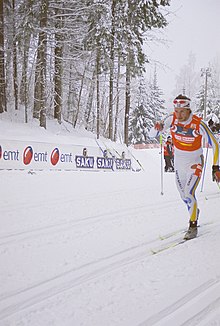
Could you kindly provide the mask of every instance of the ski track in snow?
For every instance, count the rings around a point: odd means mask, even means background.
[[[14,242],[23,241],[29,238],[37,237],[42,235],[46,233],[48,236],[48,231],[52,234],[62,231],[69,230],[70,227],[73,228],[76,226],[95,223],[99,223],[100,221],[107,220],[123,219],[132,217],[135,212],[149,212],[153,209],[159,215],[161,210],[165,208],[169,208],[172,204],[172,207],[179,207],[179,200],[167,200],[166,202],[155,205],[155,203],[134,206],[127,208],[114,210],[110,209],[110,212],[106,212],[85,217],[81,218],[77,218],[70,221],[65,221],[61,223],[53,224],[36,228],[28,229],[22,232],[16,232],[0,236],[0,246]],[[10,206],[2,204],[1,208],[1,212],[6,214],[10,212],[19,210],[19,214],[22,214],[22,210],[26,211],[30,209],[38,209],[40,205],[40,207],[46,210],[49,210],[53,207],[57,200],[51,200],[50,198],[44,208],[44,202],[40,203],[39,202],[35,205],[30,205],[25,202],[24,204],[18,203],[13,208],[13,204]],[[69,203],[74,204],[74,200],[79,206],[79,199],[83,200],[82,196],[79,196],[79,198],[72,198],[66,199],[59,198],[59,200],[62,200],[62,205]],[[100,194],[89,195],[89,201],[94,201],[96,197],[98,202],[103,200],[104,196],[100,196]],[[219,198],[219,193],[215,193],[205,197],[206,200],[209,200]],[[120,192],[107,193],[106,198],[112,195],[116,196],[120,195]]]
[[[162,243],[158,235],[157,239],[150,240],[116,253],[110,256],[85,264],[37,284],[35,284],[25,289],[13,293],[9,293],[5,296],[0,295],[0,318],[3,319],[15,313],[42,301],[59,293],[66,291],[71,288],[98,277],[129,264],[134,263],[142,259],[152,255],[151,248]],[[145,205],[121,210],[98,216],[91,216],[71,222],[66,222],[18,233],[6,235],[0,238],[0,246],[14,244],[18,245],[20,241],[25,241],[34,237],[39,237],[45,234],[48,236],[48,231],[52,234],[58,232],[58,233],[68,231],[72,227],[87,223],[98,223],[106,219],[111,220],[122,218],[125,219],[133,215],[135,211],[149,211],[156,205]],[[155,210],[159,212],[162,208],[169,208],[171,203],[178,205],[178,201],[166,201],[168,202],[158,205]],[[91,196],[91,200],[95,197]],[[19,207],[22,208],[23,204]],[[26,203],[25,208],[27,209]]]
[[[220,299],[219,295],[220,291],[220,277],[218,278],[209,280],[190,292],[179,300],[175,302],[170,306],[152,316],[147,320],[137,326],[168,326],[172,325],[181,326],[212,325],[209,322],[209,318],[208,314],[214,311],[219,312],[220,306]],[[206,318],[205,324],[203,323]]]
[[[110,256],[90,262],[60,274],[54,277],[16,292],[8,293],[7,295],[0,298],[0,321],[5,319],[15,314],[42,302],[59,294],[63,293],[92,280],[99,278],[106,274],[142,260],[151,259],[152,255],[151,251],[152,247],[161,245],[161,243],[171,244],[176,239],[182,239],[177,234],[168,239],[162,240],[158,238],[153,240],[144,242],[139,245],[131,247]],[[202,307],[202,311],[199,313],[193,310],[193,315],[183,323],[174,324],[183,326],[190,325],[196,325],[195,320],[208,313],[208,311],[219,308],[220,300],[219,296],[220,290],[220,279],[208,281],[179,300],[138,326],[165,325],[174,325],[171,321],[166,322],[166,319],[172,318],[173,313],[178,312],[178,320],[180,319],[178,309],[182,310],[185,305],[189,311],[192,305],[190,303],[198,297],[198,299],[211,291],[215,292],[217,297],[212,294],[212,301],[204,299],[205,303]],[[216,230],[220,223],[207,225],[206,233],[210,228]],[[185,309],[183,314],[185,317]],[[171,248],[167,250],[173,250]]]
[[[174,211],[178,211],[180,204],[180,199],[174,199],[162,200],[158,203],[156,198],[148,198],[147,204],[145,199],[130,202],[131,196],[129,197],[130,189],[123,191],[119,190],[86,194],[86,199],[82,195],[49,197],[45,202],[43,195],[36,202],[22,202],[22,198],[16,203],[2,203],[1,208],[2,214],[15,216],[18,210],[20,216],[28,210],[32,216],[38,216],[38,212],[42,211],[46,218],[36,222],[25,220],[25,225],[12,226],[12,231],[6,231],[0,235],[0,249],[11,248],[13,253],[14,248],[22,248],[33,243],[35,239],[43,242],[44,237],[52,237],[57,233],[61,238],[66,232],[73,231],[78,227],[88,232],[87,227],[102,224],[104,229],[110,221],[116,221],[122,223],[137,216],[159,216],[163,213],[169,211],[171,206]],[[185,246],[190,247],[193,242],[186,243],[180,246],[166,250],[154,256],[150,250],[165,244],[169,244],[180,237],[179,233],[163,240],[156,236],[155,230],[151,229],[152,235],[144,241],[135,241],[131,244],[128,240],[124,246],[113,248],[111,252],[106,252],[101,256],[90,258],[85,261],[75,261],[71,268],[63,267],[62,271],[54,272],[29,283],[0,294],[0,326],[10,325],[12,319],[23,315],[27,326],[28,318],[24,314],[30,312],[32,308],[39,312],[42,306],[46,307],[50,298],[56,299],[58,295],[62,295],[65,302],[65,294],[77,287],[84,285],[92,281],[94,283],[107,275],[111,276],[115,271],[119,272],[129,265],[134,267],[143,262],[150,265],[152,261],[161,257],[166,257],[169,252],[169,259],[172,253],[176,253]],[[157,312],[139,319],[137,315],[135,320],[143,320],[142,324],[125,324],[129,326],[196,326],[204,326],[219,325],[211,322],[214,314],[218,315],[220,307],[220,277],[212,278],[207,279],[187,293],[171,304],[165,305]],[[66,214],[69,208],[85,205],[82,215],[78,211],[72,216],[71,212],[66,218],[60,218],[59,211],[52,218],[50,214],[59,199],[59,207],[66,207]],[[214,222],[201,229],[201,237],[194,241],[202,242],[203,236],[206,240],[206,233],[213,231],[220,233],[219,222]],[[111,206],[107,207],[103,204],[100,210],[84,211],[86,207],[94,207],[100,203],[117,202],[123,202],[122,206]],[[203,205],[219,199],[219,192],[206,194]],[[138,198],[147,189],[143,187],[131,188]],[[117,326],[125,325],[117,317],[111,324]],[[88,318],[88,323],[79,325],[102,326],[101,324],[91,325]],[[23,325],[18,317],[18,323],[12,325]],[[122,197],[127,197],[126,207]],[[111,197],[116,199],[111,201]],[[59,300],[55,300],[57,305]],[[219,315],[216,320],[220,320]],[[60,326],[64,325],[54,324]]]
[[[165,208],[169,208],[171,204],[177,206],[178,208],[179,204],[177,200],[171,200],[162,204],[158,204],[155,209],[155,204],[149,204],[139,205],[135,207],[122,209],[119,211],[118,209],[114,211],[114,210],[108,213],[100,213],[99,215],[89,216],[83,218],[75,219],[72,221],[62,222],[64,223],[53,224],[34,229],[27,230],[23,232],[19,232],[0,236],[0,246],[14,242],[23,241],[29,238],[37,237],[42,235],[46,233],[48,236],[48,230],[51,234],[54,233],[60,233],[61,230],[64,231],[74,227],[87,224],[98,223],[101,221],[106,220],[108,221],[117,219],[123,219],[132,217],[135,212],[144,212],[151,211],[152,209],[159,214],[160,210]],[[27,210],[32,207],[25,204],[21,207]],[[51,204],[54,205],[54,203]]]

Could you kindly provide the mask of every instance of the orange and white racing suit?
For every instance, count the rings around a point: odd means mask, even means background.
[[[170,128],[171,133],[174,146],[175,158],[174,164],[175,168],[176,184],[182,200],[186,203],[190,217],[190,221],[195,221],[198,217],[198,208],[195,193],[197,187],[201,178],[203,166],[203,155],[202,140],[205,136],[206,143],[212,147],[213,151],[213,165],[219,165],[219,144],[212,132],[202,119],[191,113],[188,120],[183,123],[179,123],[174,113],[170,115],[164,120],[164,124],[162,132]]]

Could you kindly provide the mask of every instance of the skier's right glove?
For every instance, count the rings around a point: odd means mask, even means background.
[[[212,168],[212,175],[213,181],[215,181],[219,183],[220,181],[220,169],[219,165],[213,165]]]
[[[154,128],[159,131],[162,131],[164,126],[164,125],[163,121],[159,121],[155,123]]]

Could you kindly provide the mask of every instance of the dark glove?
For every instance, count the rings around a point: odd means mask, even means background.
[[[220,182],[220,169],[219,165],[213,165],[212,168],[212,175],[213,181]]]

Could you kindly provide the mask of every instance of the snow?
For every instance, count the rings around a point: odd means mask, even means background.
[[[1,170],[0,243],[0,326],[160,326],[197,325],[201,326],[220,325],[220,219],[219,207],[220,189],[211,179],[212,153],[209,149],[208,163],[202,192],[200,183],[197,192],[200,210],[200,236],[196,239],[153,255],[152,250],[182,237],[184,233],[178,233],[164,240],[159,239],[161,235],[166,235],[177,230],[186,229],[188,225],[188,216],[187,211],[177,192],[173,173],[164,174],[164,195],[161,194],[160,156],[159,149],[131,150],[145,168],[142,172],[128,172],[44,171],[31,171]],[[0,118],[0,139],[17,140],[58,141],[68,143],[94,145],[94,135],[62,125],[50,124],[47,132],[34,124],[30,126],[13,122]]]

